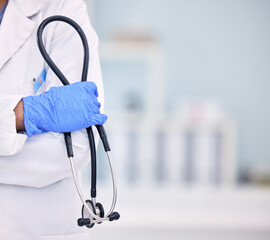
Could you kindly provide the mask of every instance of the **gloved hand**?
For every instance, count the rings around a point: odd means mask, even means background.
[[[48,91],[37,96],[29,96],[23,98],[24,110],[24,121],[26,132],[29,137],[33,135],[48,132],[70,132],[88,127],[94,125],[103,125],[107,119],[106,115],[99,113],[100,104],[97,100],[98,94],[96,85],[92,82],[78,82],[73,84],[59,87],[53,87]]]

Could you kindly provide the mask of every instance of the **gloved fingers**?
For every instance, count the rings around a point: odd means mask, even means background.
[[[97,98],[98,96],[98,92],[96,84],[94,82],[86,81],[88,82],[84,82],[86,91],[90,94],[94,94]]]
[[[82,96],[87,95],[91,97],[98,97],[98,93],[96,84],[93,82],[85,81],[87,82],[76,82],[70,85],[64,86],[63,87],[67,88],[65,89],[70,88],[67,91],[76,95],[79,94]]]
[[[99,113],[99,108],[100,110],[101,105],[98,101],[96,97],[92,98],[86,96],[85,98],[85,102],[86,106],[88,109],[89,110],[95,113]]]
[[[98,97],[99,95],[98,96],[98,91],[97,88],[94,92],[95,96]]]
[[[92,99],[92,103],[95,104],[99,109],[101,107],[101,103],[97,101],[99,100],[95,97]]]
[[[95,102],[95,104],[100,110],[101,104],[101,102],[100,104],[97,100],[97,102]]]
[[[99,107],[100,107],[100,103],[98,101],[97,97],[92,95],[92,97],[90,94],[85,96],[86,100],[90,103],[92,103]]]
[[[92,125],[103,125],[106,121],[108,117],[106,116],[108,115],[102,114],[96,114],[93,116],[93,120],[94,124]]]
[[[83,89],[87,92],[83,93],[82,94],[82,98],[88,109],[95,113],[99,113],[99,108],[100,110],[101,105],[98,101],[97,96],[97,89],[95,84],[90,82],[84,86],[90,86],[94,92],[88,89],[87,87]]]
[[[92,114],[99,114],[100,113],[99,106],[97,106],[97,105],[93,103],[89,103],[87,106],[87,110],[88,110],[89,117],[92,117]]]

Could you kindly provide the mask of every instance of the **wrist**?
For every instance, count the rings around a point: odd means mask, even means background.
[[[16,130],[19,131],[25,131],[24,118],[24,107],[23,102],[21,99],[15,108],[14,111],[16,118]]]

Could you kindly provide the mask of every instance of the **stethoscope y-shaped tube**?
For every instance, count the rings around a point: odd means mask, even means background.
[[[69,82],[63,74],[50,57],[46,50],[42,40],[42,36],[44,28],[50,23],[56,21],[61,21],[67,23],[73,27],[76,30],[80,37],[83,45],[84,54],[84,58],[82,72],[81,81],[86,81],[87,79],[88,70],[89,58],[89,49],[87,39],[82,29],[76,22],[71,19],[64,16],[56,15],[57,16],[53,16],[49,17],[42,22],[39,27],[37,33],[37,43],[41,53],[43,57],[52,70],[63,84],[63,85],[67,85],[71,84]]]
[[[76,30],[80,37],[82,41],[84,52],[84,58],[82,72],[81,81],[86,81],[87,79],[89,60],[89,49],[87,39],[82,29],[76,22],[69,18],[62,16],[57,15],[48,18],[43,21],[40,25],[37,32],[37,40],[38,46],[43,57],[49,66],[63,84],[64,85],[69,85],[69,82],[50,57],[47,52],[43,43],[42,38],[43,31],[47,24],[56,21],[61,21],[69,24]],[[106,133],[103,126],[97,125],[96,126],[99,134],[109,161],[110,169],[112,177],[113,187],[113,198],[110,210],[105,217],[100,217],[93,213],[93,212],[88,206],[80,188],[77,180],[74,165],[73,158],[74,154],[73,153],[72,144],[71,133],[64,133],[68,156],[70,160],[70,163],[73,177],[77,191],[84,206],[87,211],[93,218],[92,222],[98,222],[108,220],[116,220],[119,218],[119,214],[117,213],[115,218],[111,216],[115,207],[117,195],[117,191],[115,178],[109,153],[110,147],[107,138]],[[91,170],[92,174],[91,179],[91,197],[95,202],[96,194],[96,153],[94,137],[92,127],[88,127],[87,130],[89,141],[91,157]]]

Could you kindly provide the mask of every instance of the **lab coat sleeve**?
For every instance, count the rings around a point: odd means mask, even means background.
[[[23,96],[4,93],[0,93],[0,107],[1,111],[0,124],[0,156],[7,155],[12,155],[21,151],[25,142],[27,138],[26,134],[21,133],[17,133],[16,128],[16,119],[14,111],[13,111],[22,97]]]
[[[6,112],[13,115],[6,119],[12,119],[12,123],[4,122],[10,128],[12,140],[9,140],[8,146],[0,146],[0,155],[6,154],[11,156],[3,157],[0,156],[0,182],[4,183],[35,187],[43,187],[58,181],[66,177],[71,176],[69,161],[67,157],[63,134],[59,133],[46,133],[33,136],[26,140],[27,136],[15,133],[14,127],[15,115],[10,111]],[[46,47],[52,59],[71,83],[80,81],[83,61],[83,47],[77,32],[65,23],[56,23],[53,34],[44,35]],[[94,81],[98,87],[99,95],[99,100],[103,108],[103,89],[98,52],[98,39],[95,32],[91,26],[88,17],[85,3],[80,0],[64,0],[61,15],[68,16],[77,22],[82,28],[87,36],[90,52],[90,57],[88,77],[88,81]],[[74,153],[74,161],[76,170],[81,170],[89,161],[89,149],[88,138],[85,129],[71,133],[72,137]],[[50,68],[46,67],[47,72],[46,81],[46,90],[53,86],[61,86],[61,83]],[[13,99],[14,105],[9,104],[11,108],[15,106],[19,100],[19,96]],[[1,138],[1,145],[6,140]]]

